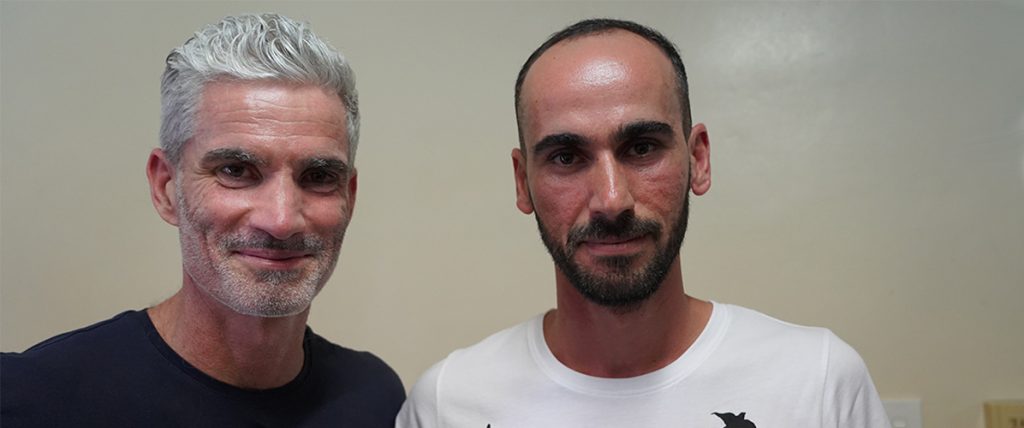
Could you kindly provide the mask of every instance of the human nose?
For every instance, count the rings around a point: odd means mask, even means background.
[[[286,239],[302,231],[306,225],[306,221],[303,211],[303,206],[301,190],[290,178],[282,177],[263,182],[262,191],[257,194],[250,217],[250,225],[280,240]]]
[[[616,219],[622,212],[634,210],[634,200],[630,188],[629,177],[612,154],[608,154],[599,158],[591,174],[591,195],[589,207],[591,216],[602,216],[609,219]]]

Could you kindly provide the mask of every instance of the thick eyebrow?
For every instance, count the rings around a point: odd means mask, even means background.
[[[674,134],[672,127],[667,123],[655,121],[640,121],[629,123],[624,125],[615,133],[614,137],[616,141],[621,142],[629,141],[647,135],[660,135],[670,137]]]
[[[344,176],[348,174],[350,169],[346,162],[338,158],[330,157],[327,158],[323,157],[316,157],[307,159],[302,162],[303,170],[318,169],[324,169],[332,171]]]
[[[269,164],[266,160],[251,152],[237,148],[219,148],[206,153],[203,157],[202,162],[206,164],[216,163],[228,161],[235,162],[246,163],[260,167],[264,167]],[[339,158],[331,157],[315,157],[304,159],[301,164],[303,170],[314,169],[325,169],[341,174],[348,174],[350,168],[344,161]]]
[[[638,121],[623,125],[617,130],[613,136],[614,140],[618,142],[623,142],[632,140],[647,135],[659,135],[670,137],[675,134],[672,128],[668,123],[656,121]],[[588,141],[582,136],[572,133],[561,133],[546,136],[533,146],[532,154],[536,156],[556,148],[576,148],[587,145]]]
[[[265,166],[267,162],[255,154],[238,148],[220,148],[209,151],[202,157],[202,163],[206,164],[230,161],[246,163],[258,166]]]
[[[534,145],[532,152],[533,156],[538,156],[555,148],[574,148],[586,145],[588,143],[585,138],[577,134],[569,133],[547,135]]]

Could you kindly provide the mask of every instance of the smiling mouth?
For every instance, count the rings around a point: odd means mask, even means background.
[[[292,268],[312,257],[311,253],[303,251],[278,250],[254,248],[235,250],[235,254],[241,256],[245,261],[271,268]]]

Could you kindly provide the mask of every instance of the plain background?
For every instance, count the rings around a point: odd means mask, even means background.
[[[19,351],[49,336],[158,302],[178,290],[181,276],[177,231],[161,221],[152,208],[144,175],[146,156],[157,143],[159,79],[166,54],[201,26],[233,13],[277,11],[305,21],[347,55],[356,69],[363,113],[358,201],[336,273],[314,304],[310,325],[319,333],[346,346],[371,350],[392,364],[409,388],[421,372],[448,353],[554,306],[553,267],[537,236],[535,221],[515,210],[510,151],[517,143],[512,100],[514,77],[527,55],[551,33],[581,18],[605,16],[632,19],[658,28],[678,44],[688,68],[694,119],[710,128],[713,184],[709,194],[695,199],[682,261],[687,291],[699,297],[749,306],[792,322],[830,327],[862,353],[884,398],[922,397],[927,428],[979,427],[984,399],[1024,398],[1024,52],[1024,7],[1020,2],[692,3],[306,3],[2,2],[0,202],[2,350]]]

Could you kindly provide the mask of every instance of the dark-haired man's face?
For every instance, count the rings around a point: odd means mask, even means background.
[[[642,301],[656,291],[673,263],[677,263],[679,250],[685,233],[691,162],[696,160],[684,136],[672,65],[658,47],[638,36],[621,30],[563,41],[545,52],[533,65],[524,82],[521,97],[521,114],[525,151],[513,150],[518,208],[525,213],[535,213],[544,243],[555,261],[559,274],[587,299],[606,306],[625,306]],[[693,191],[699,194],[708,189],[703,176],[698,176]]]

